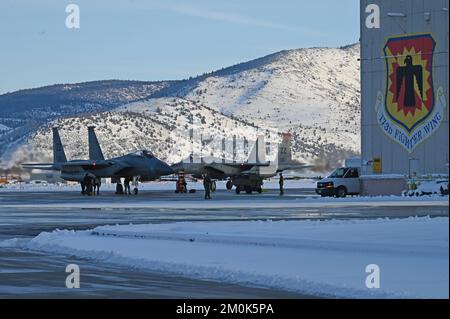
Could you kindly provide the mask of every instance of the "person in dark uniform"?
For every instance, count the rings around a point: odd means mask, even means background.
[[[182,184],[184,193],[187,193],[187,182],[184,176],[183,176],[182,180]]]
[[[212,180],[208,174],[205,174],[204,177],[203,183],[205,191],[205,200],[207,200],[211,199],[211,194],[210,196]]]
[[[279,184],[280,196],[284,195],[284,178],[281,172],[279,175]]]
[[[121,178],[118,178],[116,181],[116,193],[114,193],[119,195],[124,194],[123,184],[122,186],[121,182]]]
[[[85,181],[81,181],[80,183],[81,189],[81,194],[84,195],[85,195],[86,191],[86,186],[84,182]]]
[[[99,178],[95,178],[93,183],[94,189],[94,194],[99,195],[99,191],[101,184],[101,179]]]
[[[187,191],[187,184],[186,180],[184,176],[184,174],[179,174],[176,186],[176,193],[186,193]]]
[[[124,181],[125,191],[124,189],[125,193],[126,194],[131,195],[131,190],[130,185],[131,179],[130,177],[126,177]]]
[[[88,196],[91,196],[92,190],[92,178],[88,175],[90,174],[86,173],[84,179],[83,178],[83,182],[85,185],[86,189],[85,191]]]

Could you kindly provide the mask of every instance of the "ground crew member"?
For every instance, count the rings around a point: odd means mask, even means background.
[[[92,178],[88,175],[90,174],[86,173],[84,178],[83,181],[85,185],[86,189],[86,194],[89,196],[91,196],[92,190]]]
[[[182,179],[181,184],[182,182],[183,192],[186,193],[187,193],[187,183],[185,178],[183,175]]]
[[[187,183],[184,176],[184,172],[183,174],[180,173],[178,177],[178,178],[176,186],[176,193],[186,193],[187,191]]]
[[[116,181],[116,194],[124,194],[124,190],[122,185],[121,182],[121,178],[118,178]]]
[[[210,196],[212,180],[208,174],[205,174],[204,177],[203,183],[205,191],[205,200],[207,200],[211,199],[211,194]]]
[[[86,186],[84,182],[82,182],[84,181],[80,182],[81,190],[81,194],[84,195],[85,195],[86,190]]]
[[[131,195],[131,191],[130,186],[131,178],[127,177],[126,177],[124,181],[125,189],[125,194]]]
[[[280,196],[284,195],[284,178],[281,172],[279,175],[279,184]]]
[[[99,178],[95,178],[94,181],[93,185],[94,187],[94,194],[99,195],[99,191],[101,184],[101,179]]]

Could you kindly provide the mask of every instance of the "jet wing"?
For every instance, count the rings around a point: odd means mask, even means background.
[[[203,167],[210,172],[210,175],[219,175],[230,176],[238,174],[238,175],[242,175],[255,174],[254,168],[259,167],[266,167],[270,166],[270,163],[212,163]]]
[[[287,164],[280,164],[278,167],[277,172],[287,171],[285,170],[291,171],[302,170],[308,168],[312,168],[315,166],[301,163],[289,163]]]
[[[81,160],[79,161],[74,161],[63,163],[61,166],[62,169],[77,168],[81,168],[85,170],[92,170],[106,168],[114,165],[117,163],[114,161],[103,161],[85,160]],[[124,168],[124,166],[121,167]]]
[[[21,166],[26,169],[31,169],[48,170],[59,170],[59,169],[55,167],[53,163],[25,163],[21,164]]]
[[[210,172],[208,173],[224,174],[224,171],[216,167],[209,165],[205,166],[204,168]]]
[[[133,168],[134,167],[130,166],[121,165],[119,169],[113,173],[116,175],[132,175]]]
[[[244,162],[242,163],[225,163],[224,165],[235,168],[238,168],[246,170],[250,169],[254,167],[266,167],[270,166],[270,162],[259,163],[259,162],[254,163],[250,162]]]
[[[226,167],[236,168],[237,169],[244,170],[244,171],[252,169],[254,167],[265,167],[270,166],[270,162],[262,163],[251,163],[245,162],[247,163],[215,163],[207,164],[203,167],[206,169],[211,170],[215,172],[225,174]]]
[[[241,176],[247,176],[252,175],[252,176],[256,174],[257,174],[257,172],[250,170],[246,170],[248,171],[243,171],[238,174]]]

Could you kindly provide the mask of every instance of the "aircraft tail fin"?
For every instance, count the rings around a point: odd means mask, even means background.
[[[57,127],[53,127],[55,128],[52,128],[53,134],[53,162],[56,163],[63,163],[67,162],[66,154],[65,153],[60,137]]]
[[[89,153],[89,159],[92,160],[104,160],[104,156],[103,154],[95,132],[95,126],[89,126],[88,129],[88,133]]]
[[[288,133],[283,133],[282,136],[282,141],[279,145],[278,152],[278,162],[279,164],[292,163],[292,135]]]
[[[254,146],[249,156],[248,161],[248,162],[253,163],[265,163],[266,161],[266,157],[265,142],[264,137],[262,134],[260,137],[259,135]]]

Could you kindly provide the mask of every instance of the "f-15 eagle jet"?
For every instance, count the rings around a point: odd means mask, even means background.
[[[89,160],[74,160],[68,161],[57,128],[53,128],[53,163],[26,163],[21,165],[25,168],[60,171],[62,179],[69,181],[83,182],[86,174],[93,178],[112,178],[112,180],[118,181],[122,178],[132,178],[136,186],[133,193],[138,194],[137,181],[145,182],[155,180],[163,176],[173,174],[171,167],[157,158],[149,150],[141,150],[122,156],[105,160],[97,139],[93,127],[89,127]]]
[[[283,139],[278,149],[277,160],[273,162],[265,161],[265,143],[263,137],[259,137],[256,142],[247,161],[242,163],[232,162],[228,162],[223,159],[213,159],[206,162],[202,161],[198,162],[187,160],[172,165],[172,169],[177,173],[192,175],[195,178],[202,178],[203,175],[208,174],[212,179],[223,180],[228,179],[226,186],[229,191],[235,186],[235,190],[238,195],[242,190],[249,194],[254,191],[261,193],[264,179],[270,178],[275,176],[279,173],[288,170],[301,170],[312,166],[292,160],[291,143],[291,134],[283,134]]]

